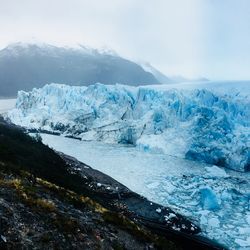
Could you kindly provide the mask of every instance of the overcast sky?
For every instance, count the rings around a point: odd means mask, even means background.
[[[95,47],[108,47],[114,50],[119,54],[135,61],[149,62],[167,75],[182,75],[188,77],[207,77],[211,79],[250,79],[250,0],[0,0],[0,47],[2,48],[11,42],[20,41],[28,41],[34,38],[41,41],[62,45],[80,43]]]

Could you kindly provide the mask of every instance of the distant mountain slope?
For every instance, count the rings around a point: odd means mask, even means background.
[[[79,48],[66,48],[58,47],[46,44],[43,45],[16,43],[12,44],[0,51],[0,96],[15,96],[18,90],[30,90],[35,87],[40,87],[47,83],[55,82],[66,83],[72,85],[79,85],[92,84],[98,82],[106,84],[112,84],[119,83],[136,86],[138,85],[157,84],[159,82],[153,74],[144,70],[140,65],[109,52],[104,52],[79,46]]]
[[[152,73],[159,82],[163,84],[175,83],[175,79],[174,81],[173,79],[168,77],[148,63],[142,63],[141,65],[143,69],[147,72]]]
[[[168,76],[167,76],[160,71],[154,67],[149,63],[145,62],[147,63],[140,63],[140,64],[145,71],[150,73],[162,84],[172,84],[188,82],[198,82],[202,83],[207,82],[210,80],[204,77],[191,78],[187,78],[180,75]]]

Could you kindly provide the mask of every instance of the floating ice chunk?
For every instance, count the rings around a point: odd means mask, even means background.
[[[218,200],[216,195],[214,191],[209,187],[205,187],[200,189],[201,196],[201,200],[200,201],[203,208],[203,209],[212,210],[216,210],[220,208]]]
[[[250,225],[250,211],[247,215],[246,219],[248,224]]]
[[[207,225],[208,221],[206,216],[204,215],[203,214],[200,218],[200,223],[203,225]]]
[[[148,184],[147,185],[147,186],[149,189],[156,188],[160,185],[159,184],[158,182],[152,182]]]
[[[245,227],[239,228],[239,233],[242,234],[246,235],[249,234],[250,236],[250,227],[248,226],[249,227]]]
[[[208,225],[211,227],[219,227],[220,223],[220,220],[219,222],[218,218],[215,217],[208,220]]]
[[[228,176],[228,175],[225,170],[220,167],[214,165],[210,167],[205,167],[205,169],[207,172],[206,176],[210,177],[219,178],[227,178]]]
[[[228,201],[232,200],[232,192],[231,194],[229,190],[224,190],[221,194],[221,200],[224,201]]]
[[[164,183],[164,187],[166,191],[170,194],[174,192],[176,189],[176,187],[169,182],[165,182],[167,183]]]
[[[246,240],[238,239],[235,240],[235,241],[239,246],[244,247],[250,247],[250,238],[249,236]]]
[[[97,183],[97,187],[101,187],[103,185],[101,183]]]

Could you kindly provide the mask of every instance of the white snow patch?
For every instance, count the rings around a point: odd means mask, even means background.
[[[156,211],[157,213],[161,213],[162,210],[159,208],[157,208]]]

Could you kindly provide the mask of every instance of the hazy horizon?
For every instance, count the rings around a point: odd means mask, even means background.
[[[250,80],[250,2],[246,0],[223,0],[219,1],[211,0],[178,0],[174,1],[166,0],[147,1],[137,0],[110,0],[103,2],[95,0],[90,1],[84,0],[73,0],[69,2],[65,0],[56,0],[52,2],[47,0],[37,1],[25,0],[21,2],[14,0],[1,3],[0,16],[0,30],[1,34],[0,49],[13,42],[37,40],[55,45],[70,45],[79,43],[95,48],[105,47],[115,51],[120,55],[136,62],[148,62],[167,76],[179,75],[189,78],[196,78],[203,77],[213,80]]]

